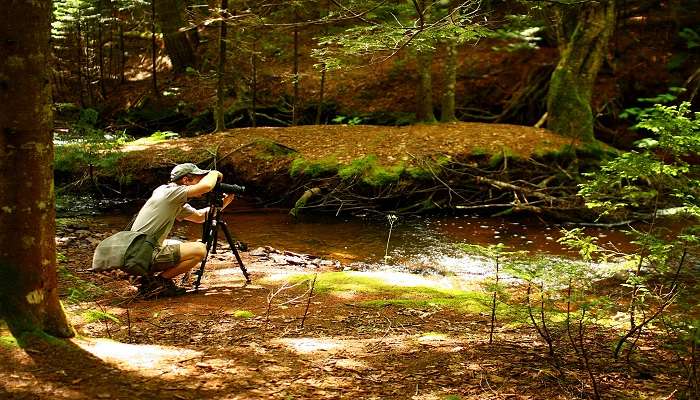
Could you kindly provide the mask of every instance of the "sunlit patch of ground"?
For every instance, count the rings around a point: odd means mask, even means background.
[[[139,372],[147,376],[157,376],[166,371],[171,374],[187,374],[187,369],[179,367],[179,363],[201,356],[201,352],[179,347],[123,343],[106,339],[92,339],[83,338],[73,340],[79,347],[106,362],[112,363],[122,368]]]

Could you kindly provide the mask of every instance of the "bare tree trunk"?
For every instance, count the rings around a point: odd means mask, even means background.
[[[157,65],[156,42],[156,23],[155,25],[156,17],[156,0],[151,0],[151,27],[152,33],[151,38],[152,60],[152,75],[153,91],[155,96],[158,97],[159,95],[157,83],[157,78],[156,69]]]
[[[325,64],[323,64],[321,72],[320,82],[319,99],[315,121],[315,125],[320,125],[323,108],[324,101],[325,81],[326,77],[326,73],[327,73]]]
[[[159,13],[156,15],[163,35],[165,46],[165,50],[171,61],[174,72],[179,73],[185,71],[187,67],[196,65],[196,59],[194,49],[186,33],[179,30],[185,26],[185,22],[183,18],[184,4],[182,0],[157,0]]]
[[[419,83],[417,93],[417,103],[416,120],[423,122],[435,122],[436,120],[433,109],[432,92],[432,68],[433,50],[422,50],[416,53],[418,67]]]
[[[99,63],[99,80],[100,92],[103,99],[106,97],[106,90],[104,80],[104,68],[103,35],[103,28],[102,20],[103,6],[103,2],[99,0],[98,5],[98,12],[97,27],[98,31],[97,40],[98,53]]]
[[[456,77],[457,65],[457,46],[455,38],[449,38],[446,42],[445,55],[446,57],[444,71],[444,79],[445,79],[441,111],[441,122],[453,122],[457,120],[455,114]]]
[[[251,107],[252,109],[250,113],[251,123],[252,127],[256,127],[256,118],[257,96],[257,37],[253,43],[253,47],[251,57],[252,80],[251,85],[252,105]]]
[[[78,82],[78,88],[80,104],[81,107],[84,107],[85,103],[83,95],[83,74],[82,39],[81,13],[79,9],[78,10],[76,21],[76,38],[77,58],[78,70],[77,68]]]
[[[58,297],[56,266],[55,227],[55,203],[53,187],[53,146],[51,134],[51,89],[48,74],[50,23],[53,3],[49,0],[15,2],[0,9],[0,55],[0,77],[13,77],[0,83],[0,101],[5,109],[0,116],[0,218],[0,312],[14,336],[42,332],[59,337],[72,337],[74,333],[66,318]]]
[[[548,120],[547,127],[555,132],[565,136],[579,139],[585,142],[594,141],[593,127],[594,121],[590,104],[593,87],[598,72],[607,51],[608,43],[615,25],[615,0],[604,0],[599,2],[591,2],[583,6],[575,27],[564,48],[557,66],[551,77],[547,103]]]
[[[225,16],[228,5],[228,0],[221,0],[220,14],[221,13],[219,45],[219,57],[217,75],[217,99],[215,113],[215,132],[220,132],[225,129],[224,112],[224,78],[226,58],[226,47],[227,25],[225,20]]]
[[[125,74],[126,54],[124,44],[124,39],[123,22],[120,20],[119,29],[120,54],[120,82],[121,84],[125,83]]]
[[[294,40],[293,63],[293,87],[292,116],[292,125],[297,126],[299,117],[298,115],[299,93],[299,66],[298,62],[299,54],[299,32],[298,27],[294,27]]]

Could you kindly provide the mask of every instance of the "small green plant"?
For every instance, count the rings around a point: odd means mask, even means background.
[[[363,122],[363,118],[356,116],[355,117],[345,116],[339,115],[332,119],[332,122],[339,124],[346,124],[350,126],[358,125],[362,123]]]
[[[586,204],[599,212],[601,216],[625,216],[633,212],[646,212],[649,216],[645,223],[627,231],[639,248],[636,253],[627,256],[628,262],[633,265],[623,287],[629,295],[628,306],[629,326],[615,346],[614,355],[617,359],[628,344],[627,362],[636,342],[631,340],[684,296],[683,282],[679,279],[688,267],[689,257],[700,242],[700,182],[698,165],[687,161],[700,153],[700,114],[691,112],[689,102],[675,106],[658,104],[635,113],[639,122],[635,125],[636,129],[643,130],[652,135],[638,142],[635,150],[625,153],[603,164],[600,171],[586,175],[590,180],[581,185],[580,193],[586,200]],[[678,233],[670,235],[657,221],[661,218],[682,218],[682,227]]]
[[[246,310],[236,310],[233,314],[234,317],[238,318],[247,319],[252,318],[254,317],[254,313],[250,311]]]

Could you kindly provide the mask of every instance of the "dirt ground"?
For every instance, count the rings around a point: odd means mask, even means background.
[[[280,263],[257,255],[256,251],[242,253],[253,282],[247,285],[230,252],[215,254],[209,263],[201,291],[174,298],[146,300],[135,297],[136,291],[127,281],[110,275],[96,275],[82,270],[89,266],[93,242],[115,229],[85,220],[76,225],[59,225],[60,278],[64,304],[79,336],[56,347],[36,342],[22,349],[6,341],[0,342],[0,398],[19,399],[342,399],[567,399],[592,397],[590,382],[578,359],[562,347],[561,368],[555,368],[547,356],[546,348],[530,326],[498,323],[493,344],[488,341],[490,315],[483,313],[464,313],[441,307],[368,306],[366,300],[396,298],[396,293],[348,291],[308,295],[306,283],[280,292],[289,275],[343,269],[333,264],[313,268],[306,264]],[[591,332],[588,346],[604,398],[672,398],[682,379],[665,366],[672,362],[665,353],[653,349],[631,369],[610,361],[610,332]],[[91,298],[74,301],[77,286],[83,292],[97,291]],[[90,322],[85,316],[98,311],[113,317]],[[3,339],[9,334],[0,329]]]

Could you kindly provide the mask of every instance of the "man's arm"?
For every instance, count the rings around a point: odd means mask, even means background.
[[[213,189],[217,182],[223,175],[219,172],[215,170],[212,170],[203,178],[196,184],[187,186],[187,197],[190,198],[201,196],[203,194],[209,192]]]
[[[203,223],[206,219],[206,214],[209,209],[208,207],[206,208],[198,209],[194,211],[195,212],[191,214],[184,218],[183,217],[184,220],[196,223]]]

